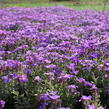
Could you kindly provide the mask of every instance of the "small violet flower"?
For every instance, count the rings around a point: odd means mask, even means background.
[[[88,105],[88,109],[97,109],[95,105]]]
[[[28,78],[26,74],[21,75],[19,77],[19,81],[23,83],[23,82],[27,82],[28,80]]]
[[[90,101],[92,98],[92,96],[85,96],[83,95],[80,100],[81,101]]]
[[[5,106],[5,101],[4,100],[0,100],[0,109],[3,109]]]
[[[2,79],[4,83],[8,83],[11,82],[12,78],[11,80],[8,76],[2,76]]]

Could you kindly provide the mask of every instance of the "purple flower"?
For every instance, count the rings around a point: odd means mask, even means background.
[[[51,100],[56,100],[60,98],[60,97],[61,96],[57,95],[57,91],[53,91],[55,92],[51,92],[43,94],[40,96],[40,100],[48,101]]]
[[[3,109],[5,106],[5,101],[4,100],[0,100],[0,109]]]
[[[73,78],[73,75],[67,74],[63,74],[65,73],[61,74],[58,78],[59,80],[66,81]]]
[[[25,68],[24,71],[25,74],[31,74],[32,72],[32,70],[30,69]]]
[[[88,109],[97,109],[95,105],[88,105]]]
[[[26,74],[21,75],[19,77],[19,81],[23,83],[24,82],[28,82],[28,78]]]
[[[67,67],[73,71],[75,71],[76,66],[74,65],[76,64],[72,63],[71,64],[67,66]]]
[[[40,105],[38,109],[46,109],[46,105],[49,105],[45,102],[41,103],[40,104]]]
[[[2,76],[2,79],[4,83],[8,83],[12,81],[11,80],[8,76]]]
[[[103,64],[99,64],[101,65],[98,65],[97,69],[100,70],[102,70],[104,65]]]
[[[109,78],[109,75],[107,73],[106,75],[105,73],[104,78]]]
[[[56,67],[56,65],[52,64],[48,65],[46,65],[46,68],[51,69]]]
[[[48,64],[52,63],[51,62],[50,60],[45,59],[44,61]]]
[[[24,49],[28,49],[29,48],[28,45],[24,45],[20,46],[11,52],[15,53],[16,52],[23,51]]]
[[[73,93],[77,91],[75,90],[79,87],[75,85],[69,85],[68,88],[68,90],[72,92]]]
[[[41,82],[43,80],[38,76],[36,76],[34,80],[37,82]]]
[[[61,97],[58,95],[53,95],[48,97],[50,97],[50,99],[55,100],[59,99]]]
[[[74,56],[76,57],[72,57],[72,62],[77,63],[79,61],[78,57]]]
[[[69,107],[61,107],[58,109],[72,109]]]
[[[47,94],[43,94],[40,96],[40,100],[49,101],[50,100],[48,92]]]
[[[107,94],[109,94],[109,86],[107,86],[105,91],[106,91]]]
[[[104,70],[108,72],[109,72],[109,67],[106,67]]]
[[[50,72],[46,72],[48,73],[44,73],[48,76],[49,76],[50,81],[51,80],[54,80],[54,73]]]
[[[85,83],[86,82],[84,78],[80,78],[76,80],[80,83]]]
[[[90,101],[92,98],[92,96],[85,96],[83,95],[80,100],[81,101]]]
[[[109,62],[105,63],[105,65],[109,67],[109,63],[107,63]]]
[[[106,108],[100,107],[98,108],[100,109],[104,109]]]
[[[15,73],[14,74],[10,73],[9,75],[14,79],[20,78],[19,77],[19,75]]]
[[[78,74],[78,71],[72,71],[71,74],[76,75]]]
[[[94,83],[91,88],[93,90],[98,90],[98,89]]]
[[[53,71],[54,74],[58,74],[62,73],[61,69],[59,67],[55,67]]]

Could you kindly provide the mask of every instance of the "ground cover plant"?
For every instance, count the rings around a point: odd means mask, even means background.
[[[104,12],[87,10],[85,11],[79,11],[61,6],[55,7],[49,7],[45,8],[40,7],[32,8],[4,8],[0,10],[0,109],[109,109],[109,11]]]

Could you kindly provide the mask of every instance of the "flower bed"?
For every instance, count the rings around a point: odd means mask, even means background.
[[[79,11],[59,6],[61,7],[51,7],[43,8],[39,7],[33,8],[5,8],[0,10],[0,109],[109,109],[109,12],[100,12],[88,10],[84,11]]]

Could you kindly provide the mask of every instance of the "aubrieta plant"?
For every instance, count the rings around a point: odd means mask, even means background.
[[[78,11],[60,6],[55,7],[20,8],[15,7],[11,8],[6,8],[0,9],[0,109],[109,109],[109,12],[107,11],[104,12],[87,10],[82,11]]]

